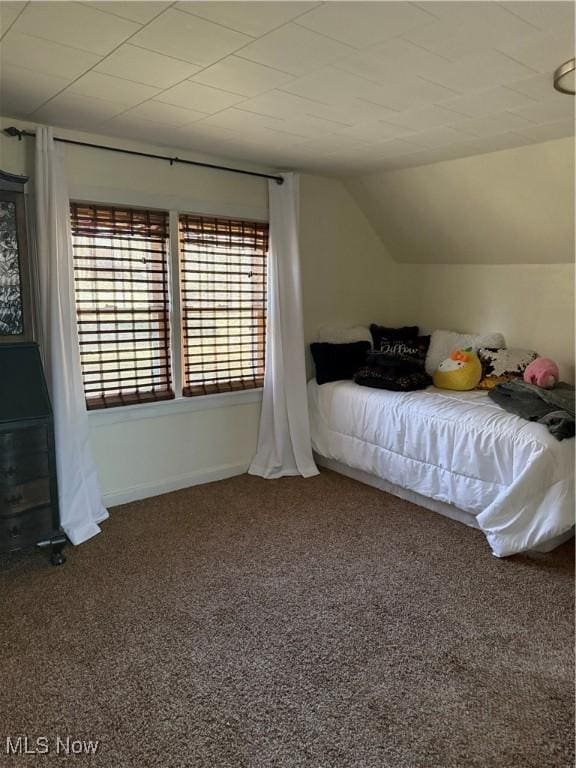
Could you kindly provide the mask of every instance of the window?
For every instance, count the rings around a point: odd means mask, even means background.
[[[172,398],[169,334],[168,239],[168,215],[164,212],[72,204],[71,215],[76,298],[81,362],[87,404],[88,408],[99,408]]]
[[[87,405],[91,409],[171,399],[175,391],[190,396],[259,388],[263,385],[266,312],[266,262],[268,246],[268,225],[264,223],[166,212],[76,203],[71,206],[75,284],[81,361]],[[179,222],[179,232],[170,238],[169,221]],[[171,318],[179,326],[170,329]],[[178,372],[173,390],[174,370]]]
[[[260,223],[189,215],[180,215],[181,300],[183,341],[183,394],[189,396],[256,388],[263,386],[264,366],[266,301],[266,256],[268,248],[268,225]]]

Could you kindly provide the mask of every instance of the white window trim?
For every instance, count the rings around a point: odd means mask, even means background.
[[[91,410],[87,411],[90,426],[101,426],[134,421],[178,415],[199,411],[228,408],[262,402],[263,388],[189,397],[181,397],[170,400],[158,401],[122,406]]]
[[[163,417],[177,414],[222,408],[261,402],[263,389],[258,388],[222,393],[189,397],[182,396],[182,331],[180,319],[179,222],[179,213],[192,213],[268,222],[268,209],[248,207],[195,200],[186,200],[170,196],[155,196],[110,188],[73,185],[69,191],[70,202],[90,203],[113,206],[142,207],[165,211],[169,216],[170,236],[168,256],[170,307],[171,363],[172,388],[176,397],[170,400],[152,401],[124,406],[120,405],[101,409],[87,410],[89,423],[96,426]]]

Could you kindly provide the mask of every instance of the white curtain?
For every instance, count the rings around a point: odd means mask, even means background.
[[[264,390],[257,451],[249,470],[251,474],[267,478],[277,478],[287,475],[300,475],[307,477],[319,474],[312,454],[307,396],[298,232],[298,176],[286,173],[282,186],[270,179],[269,190],[270,243],[268,262],[268,317],[267,321]]]
[[[40,288],[40,332],[46,376],[51,397],[54,419],[60,513],[62,527],[73,544],[79,544],[101,531],[97,524],[109,516],[103,505],[95,466],[90,451],[87,415],[81,374],[73,281],[72,247],[69,212],[69,200],[63,158],[60,148],[55,145],[51,128],[38,127],[36,134],[35,193],[38,272]]]

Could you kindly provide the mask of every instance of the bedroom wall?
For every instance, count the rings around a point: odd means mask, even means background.
[[[372,322],[391,323],[398,313],[397,266],[364,214],[343,184],[337,180],[314,176],[303,176],[301,180],[301,201],[300,224],[301,235],[303,300],[308,373],[314,374],[308,344],[315,339],[319,327],[324,324],[345,326],[368,325]]]
[[[118,409],[89,413],[92,447],[108,505],[245,472],[255,450],[260,410],[260,392],[242,396],[217,395],[202,403],[197,399],[185,399],[178,405],[163,403],[130,410]],[[301,185],[301,249],[306,337],[310,341],[320,323],[342,321],[352,323],[389,318],[386,296],[391,297],[390,285],[385,284],[387,264],[384,247],[341,181],[304,176]],[[196,211],[267,219],[267,196],[266,181],[182,166],[174,166],[66,145],[64,150],[71,194],[81,199],[141,205],[178,206]],[[9,172],[31,174],[33,167],[33,141],[10,139],[0,133],[0,167]],[[158,147],[60,129],[58,135],[158,152]],[[0,120],[0,129],[12,124],[33,129],[35,125],[7,119]],[[202,156],[178,151],[178,156],[202,160]]]
[[[574,141],[570,138],[350,180],[345,184],[379,234],[397,264],[399,300],[396,322],[417,322],[426,329],[445,328],[480,332],[496,330],[504,333],[510,346],[525,346],[558,360],[563,378],[574,381]]]

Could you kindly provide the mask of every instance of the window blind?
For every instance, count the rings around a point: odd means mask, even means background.
[[[190,215],[180,215],[181,302],[183,339],[183,395],[192,396],[255,388],[263,386],[264,370],[266,308],[266,265],[268,246],[268,225],[264,223]]]
[[[78,204],[71,204],[71,219],[75,284],[81,362],[87,405],[91,409],[174,398],[171,386],[169,335],[168,237],[168,216],[167,212]]]

